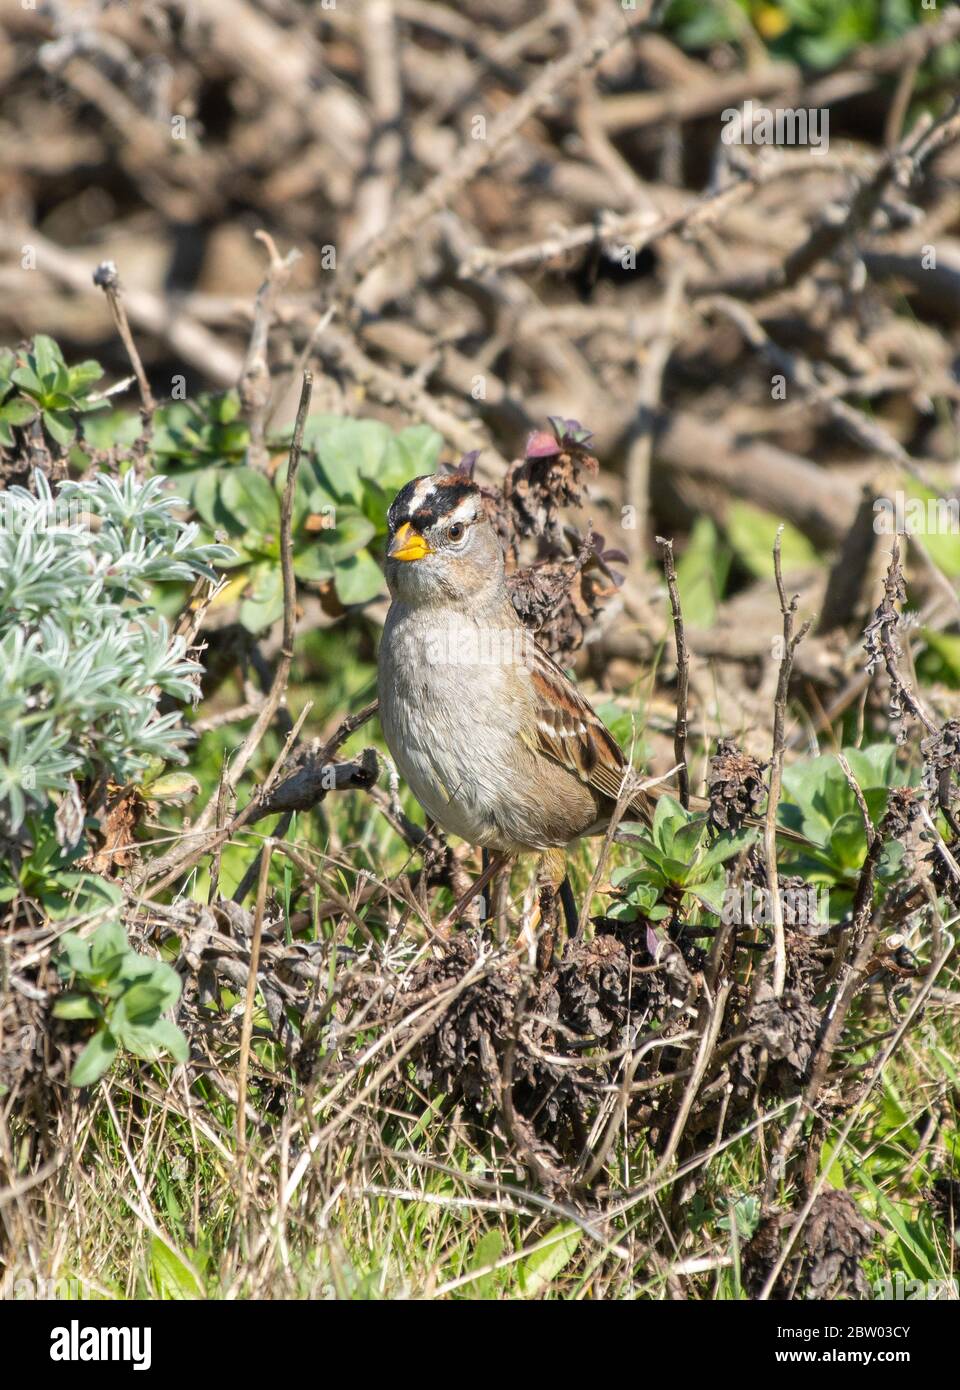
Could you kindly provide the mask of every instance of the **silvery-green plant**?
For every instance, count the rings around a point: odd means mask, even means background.
[[[91,480],[61,483],[54,493],[42,473],[35,474],[36,495],[18,486],[0,493],[0,828],[16,833],[28,811],[49,805],[50,793],[66,790],[71,777],[82,779],[105,775],[122,784],[134,780],[153,759],[185,761],[181,746],[188,736],[179,712],[158,713],[161,696],[196,701],[199,666],[187,657],[183,637],[173,637],[152,603],[154,584],[216,577],[214,568],[232,557],[228,546],[197,544],[198,528],[177,516],[184,503],[164,490],[167,480],[157,476],[140,482],[131,470],[121,481],[102,473]]]

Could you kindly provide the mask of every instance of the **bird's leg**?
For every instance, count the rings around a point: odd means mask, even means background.
[[[546,851],[541,857],[537,878],[539,893],[540,924],[537,946],[537,969],[540,974],[546,971],[552,962],[559,920],[558,907],[558,895],[566,876],[565,852],[560,847]]]
[[[505,865],[508,856],[498,853],[491,856],[490,862],[484,866],[480,875],[460,898],[437,926],[437,931],[442,935],[446,935],[450,927],[462,914],[464,909],[486,886],[489,881]]]
[[[559,890],[561,902],[563,909],[568,940],[573,940],[576,936],[579,924],[579,914],[568,874],[565,874]]]
[[[491,914],[495,923],[495,931],[497,940],[502,944],[509,939],[509,922],[508,915],[510,880],[509,870],[505,868],[494,877],[491,887],[492,910]]]
[[[496,884],[496,880],[491,872],[493,880],[490,885],[490,891],[480,899],[480,919],[481,925],[489,919],[492,913],[493,905],[493,900]],[[486,873],[490,868],[492,856],[489,849],[483,848],[481,852],[481,872]]]

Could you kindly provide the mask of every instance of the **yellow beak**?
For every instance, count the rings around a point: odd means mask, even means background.
[[[394,536],[387,553],[390,558],[402,561],[410,561],[419,559],[433,552],[422,535],[414,530],[410,523],[403,523],[398,529]]]

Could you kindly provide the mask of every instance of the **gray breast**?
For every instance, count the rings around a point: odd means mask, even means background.
[[[502,825],[505,811],[516,801],[516,753],[525,687],[509,680],[496,643],[505,642],[496,629],[479,630],[479,625],[451,615],[404,614],[390,610],[381,648],[379,667],[382,727],[387,744],[401,774],[428,815],[446,831],[475,844],[507,848]]]

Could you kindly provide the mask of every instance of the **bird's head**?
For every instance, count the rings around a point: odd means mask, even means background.
[[[406,484],[393,501],[388,514],[390,538],[386,564],[386,576],[391,595],[411,607],[480,600],[499,591],[503,581],[504,561],[501,545],[487,513],[480,488],[462,473],[421,476]]]

